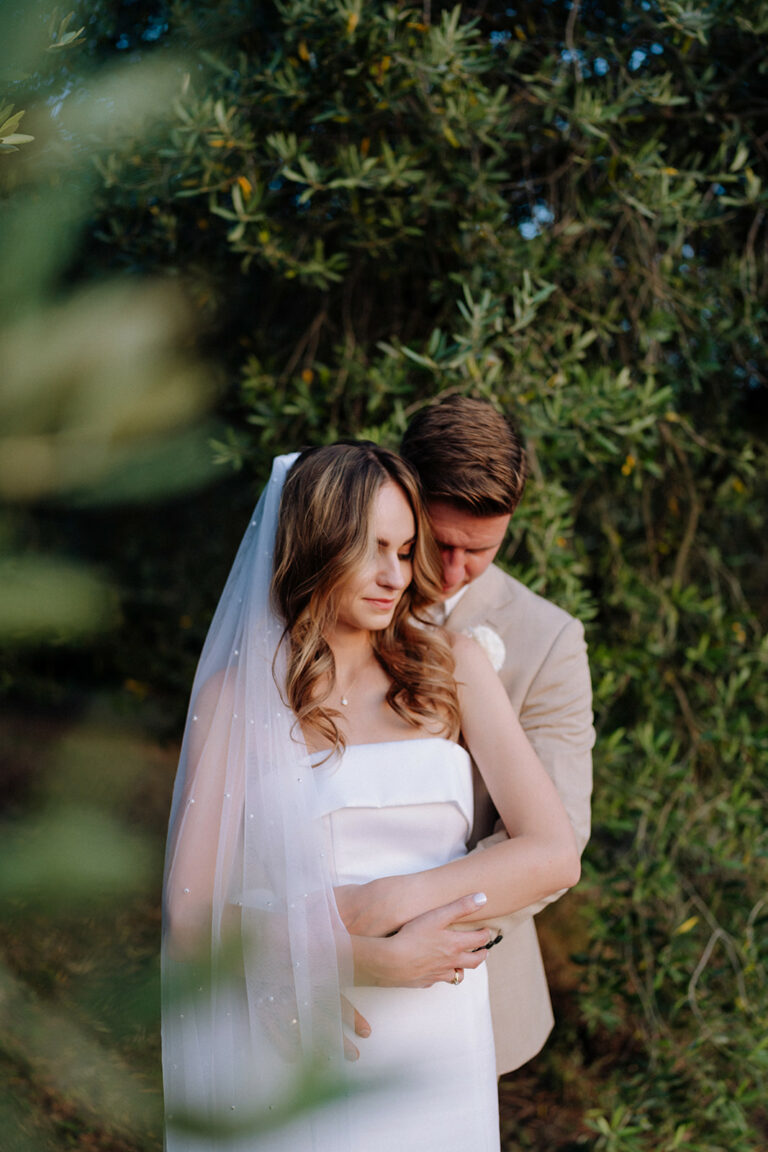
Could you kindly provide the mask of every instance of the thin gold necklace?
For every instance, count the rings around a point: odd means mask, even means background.
[[[367,667],[370,662],[370,656],[356,671],[348,683],[346,689],[340,693],[340,706],[349,707],[349,701],[348,694],[351,687],[353,687],[363,670]]]

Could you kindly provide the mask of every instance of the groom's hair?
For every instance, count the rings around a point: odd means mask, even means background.
[[[510,422],[488,402],[463,396],[452,396],[422,409],[412,418],[402,441],[400,453],[418,472],[426,501],[444,501],[477,516],[503,515],[514,511],[523,493],[526,475],[526,461],[523,445]]]

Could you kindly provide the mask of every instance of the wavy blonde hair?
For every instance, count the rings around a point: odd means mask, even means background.
[[[364,561],[370,547],[372,507],[378,491],[386,482],[396,483],[408,501],[416,526],[411,581],[400,599],[387,628],[371,633],[375,657],[391,681],[386,700],[396,713],[414,727],[427,726],[432,733],[456,738],[459,730],[459,713],[452,652],[442,632],[430,624],[423,611],[440,598],[442,571],[440,555],[428,525],[416,477],[410,466],[390,451],[368,442],[347,442],[305,450],[290,469],[282,494],[276,542],[272,592],[275,605],[285,624],[282,642],[288,643],[288,667],[284,695],[304,733],[313,733],[339,751],[345,743],[336,721],[340,714],[325,704],[336,683],[335,661],[324,634],[336,623],[338,590]]]

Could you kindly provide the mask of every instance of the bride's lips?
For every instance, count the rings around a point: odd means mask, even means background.
[[[366,602],[373,606],[373,607],[384,611],[392,608],[396,603],[395,599],[383,599],[365,598]]]

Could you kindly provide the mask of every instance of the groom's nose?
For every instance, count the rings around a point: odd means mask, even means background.
[[[450,548],[443,546],[441,550],[442,556],[444,583],[448,588],[463,580],[465,575],[465,550],[457,548]]]

